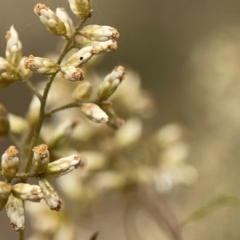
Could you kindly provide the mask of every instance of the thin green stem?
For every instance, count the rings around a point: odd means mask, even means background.
[[[40,109],[38,122],[37,122],[30,147],[28,153],[28,155],[26,163],[24,170],[26,172],[28,172],[31,166],[31,162],[33,154],[32,150],[34,146],[36,146],[38,141],[40,132],[45,118],[45,108],[49,91],[57,73],[51,75],[49,80],[47,84],[46,85],[42,98]],[[57,61],[57,64],[60,65],[64,57],[67,53],[69,50],[69,48],[74,40],[75,37],[78,31],[80,30],[87,18],[83,18],[77,25],[75,31],[70,38],[69,38],[61,52],[61,53]]]
[[[9,140],[19,149],[20,149],[20,147],[19,140],[10,132],[8,135]]]
[[[22,78],[22,82],[24,82],[29,88],[38,98],[41,102],[42,98],[42,96],[39,92],[31,82],[32,81],[28,81],[30,80],[26,78]]]
[[[24,234],[24,230],[20,230],[22,231],[19,231],[19,240],[24,240],[25,239]]]
[[[53,114],[54,113],[67,109],[76,107],[80,107],[81,105],[81,103],[77,102],[73,102],[68,104],[67,104],[57,108],[51,110],[46,113],[45,116],[49,116]]]

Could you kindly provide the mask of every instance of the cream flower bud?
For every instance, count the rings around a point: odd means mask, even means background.
[[[80,33],[88,39],[92,41],[106,41],[110,40],[110,39],[114,41],[118,38],[119,38],[119,33],[116,28],[115,28],[108,26],[93,25],[89,25],[80,30]]]
[[[125,74],[125,70],[124,67],[120,66],[116,66],[113,71],[105,77],[103,81],[100,85],[98,92],[98,96],[100,100],[107,100],[117,89],[119,85],[123,79]]]
[[[81,163],[81,159],[79,156],[75,155],[71,155],[71,156],[66,157],[52,162],[48,164],[48,167],[44,174],[45,177],[48,178],[54,178],[59,177],[68,173],[72,171],[78,167]]]
[[[9,196],[11,192],[11,185],[10,185],[5,182],[0,181],[0,199],[7,199]]]
[[[48,141],[48,145],[51,147],[49,148],[53,148],[60,145],[61,144],[69,138],[69,136],[78,124],[80,122],[77,120],[68,119],[61,123],[57,125],[55,129],[54,128],[52,132],[50,135]]]
[[[12,193],[14,196],[23,200],[26,201],[26,200],[34,202],[39,202],[43,197],[44,196],[42,188],[37,185],[32,185],[24,183],[19,183],[12,186]]]
[[[1,57],[0,58],[0,88],[2,88],[7,87],[15,81],[19,79],[19,76],[16,71],[14,67],[5,59]]]
[[[97,54],[96,48],[92,46],[88,46],[81,49],[77,52],[75,53],[67,60],[66,65],[71,65],[75,67],[79,67],[84,65],[94,54]]]
[[[43,4],[39,3],[34,7],[34,11],[39,17],[41,21],[45,26],[49,32],[53,33],[55,35],[62,36],[66,36],[67,34],[67,30],[64,24],[56,14],[51,10]]]
[[[57,8],[56,10],[56,14],[59,18],[64,24],[66,28],[68,38],[69,37],[73,34],[73,33],[75,30],[75,28],[72,20],[69,16],[64,8]]]
[[[25,228],[24,225],[25,220],[24,213],[24,209],[23,200],[19,198],[17,198],[11,194],[6,205],[6,210],[7,214],[10,219],[10,224],[15,231],[20,231],[24,229]]]
[[[82,69],[81,68],[77,68],[73,66],[67,65],[69,66],[62,66],[61,69],[61,76],[65,79],[73,82],[80,81],[84,80],[84,73]]]
[[[61,208],[61,200],[56,192],[48,180],[44,178],[41,178],[37,180],[39,185],[42,189],[44,193],[44,200],[48,206],[49,206],[51,210],[59,211]]]
[[[9,119],[8,114],[5,108],[1,103],[0,105],[0,137],[4,137],[5,136],[9,133],[10,127]]]
[[[14,146],[10,146],[5,152],[2,156],[2,160],[1,165],[2,169],[2,173],[5,178],[10,181],[16,174],[18,170],[18,166],[19,160],[17,156],[18,152],[18,151]]]
[[[48,75],[56,73],[59,69],[59,68],[58,64],[51,60],[47,58],[35,57],[32,55],[30,55],[30,56],[26,58],[24,64],[26,69],[29,69],[34,72],[37,73],[45,75]]]
[[[12,186],[4,182],[0,182],[0,212],[3,209],[7,202],[7,201],[12,189],[11,187]]]
[[[82,102],[80,101],[84,101],[87,100],[90,96],[92,92],[92,84],[90,82],[86,81],[85,81],[81,83],[77,86],[77,87],[73,93],[72,97],[76,100]]]
[[[90,17],[91,13],[91,0],[68,0],[70,5],[70,7],[73,13],[79,18],[86,18]]]
[[[32,162],[34,170],[35,173],[40,174],[44,173],[47,168],[49,161],[49,155],[48,146],[44,144],[42,144],[38,146],[33,148],[34,155],[33,156]]]
[[[112,51],[116,51],[117,49],[117,42],[112,40],[107,40],[109,41],[101,42],[96,42],[96,41],[91,43],[92,46],[94,46],[97,52],[100,53]]]
[[[15,26],[11,26],[9,31],[7,32],[6,37],[7,42],[6,53],[6,58],[8,62],[14,66],[17,66],[19,63],[22,56],[22,45],[20,41],[19,42],[18,34],[14,27]]]
[[[107,122],[109,118],[107,114],[97,105],[93,103],[84,103],[81,108],[82,112],[91,120],[96,123],[105,123]]]
[[[15,134],[21,134],[25,131],[27,130],[28,126],[26,119],[23,118],[19,116],[9,113],[8,115],[10,124],[10,131]]]
[[[20,61],[19,66],[18,64],[17,70],[20,75],[25,77],[28,78],[32,75],[32,71],[31,73],[30,69],[26,68],[25,65],[25,61],[27,57],[22,57],[22,59]]]

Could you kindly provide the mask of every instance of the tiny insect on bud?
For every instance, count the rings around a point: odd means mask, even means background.
[[[8,135],[10,128],[10,126],[8,114],[5,108],[1,103],[0,106],[0,137],[4,137]]]
[[[25,201],[39,202],[43,197],[44,196],[42,188],[37,185],[32,185],[23,183],[19,183],[12,186],[12,194],[16,197],[21,199]]]
[[[72,55],[67,61],[65,65],[70,65],[75,67],[79,67],[84,65],[93,55],[98,53],[95,48],[96,47],[90,46],[88,46],[81,49],[77,52]]]
[[[34,170],[35,173],[40,174],[44,173],[47,168],[49,161],[49,155],[48,146],[44,144],[42,144],[38,146],[33,148],[33,151],[34,153],[32,162]]]
[[[87,100],[90,96],[92,92],[92,84],[90,82],[86,81],[85,81],[81,83],[77,86],[77,87],[73,93],[72,97],[76,100],[82,102],[80,101],[84,101]]]
[[[70,66],[65,66],[61,67],[61,76],[65,79],[73,82],[80,81],[84,80],[84,73],[82,69],[81,68],[77,68],[73,66],[72,66],[68,65]]]
[[[107,122],[109,118],[107,114],[97,105],[92,103],[84,103],[81,108],[82,112],[91,120],[96,123],[105,123]]]
[[[53,33],[55,35],[62,36],[66,36],[67,34],[67,30],[64,24],[56,14],[50,9],[43,4],[39,3],[34,7],[34,11],[39,17],[41,21],[45,26],[49,32]]]
[[[17,66],[19,63],[22,56],[22,45],[20,41],[19,42],[18,34],[14,27],[15,26],[11,26],[9,31],[7,32],[6,37],[7,42],[6,53],[5,53],[7,61],[14,66]]]
[[[106,100],[115,92],[122,81],[125,75],[125,71],[124,67],[120,66],[116,66],[113,71],[105,77],[102,83],[100,84],[98,92],[98,96],[101,101],[104,100]]]
[[[15,231],[20,231],[24,229],[25,228],[24,225],[25,220],[24,213],[24,209],[23,200],[19,198],[17,198],[11,194],[8,199],[6,206],[6,211],[8,216],[10,220],[10,224]]]
[[[86,19],[86,18],[90,17],[91,13],[91,0],[68,0],[70,5],[70,7],[72,11],[78,18],[82,18]]]
[[[72,20],[69,16],[64,8],[57,8],[56,10],[56,14],[59,18],[64,24],[66,28],[68,38],[69,37],[73,34],[73,33],[75,30],[75,28]]]
[[[44,200],[48,206],[49,206],[51,210],[59,211],[61,208],[61,200],[56,192],[50,183],[46,178],[39,178],[38,181],[39,186],[41,187],[44,193]]]
[[[5,178],[9,181],[15,176],[18,170],[18,166],[19,160],[17,156],[18,152],[18,151],[14,146],[10,146],[5,152],[2,156],[2,160],[1,164],[2,168],[2,173]]]
[[[59,67],[58,64],[51,60],[47,58],[35,57],[32,55],[30,55],[30,56],[26,58],[24,64],[26,69],[29,69],[34,72],[37,73],[45,75],[50,75],[55,73],[59,71]]]
[[[7,201],[12,189],[11,187],[12,186],[6,183],[1,181],[0,184],[0,212],[3,209],[7,202]]]
[[[78,167],[81,163],[81,159],[79,156],[75,155],[71,155],[71,156],[66,157],[52,162],[48,164],[48,167],[44,174],[44,177],[49,178],[54,178],[59,177],[68,173],[72,171]]]
[[[14,67],[5,59],[1,57],[0,58],[0,88],[4,88],[9,86],[10,85],[15,81],[19,79],[19,76],[16,71]]]
[[[120,35],[116,28],[115,28],[108,26],[92,25],[88,25],[81,30],[80,33],[88,39],[92,41],[102,41],[102,42],[110,40],[115,41],[119,36]]]

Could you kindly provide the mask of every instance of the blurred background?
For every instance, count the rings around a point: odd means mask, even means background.
[[[180,0],[176,1],[152,0],[93,0],[93,16],[88,23],[96,23],[100,25],[110,25],[117,28],[120,32],[119,47],[116,53],[107,54],[99,67],[99,71],[109,71],[116,65],[121,64],[138,72],[142,80],[142,86],[151,93],[156,102],[156,113],[153,119],[145,122],[148,131],[153,132],[158,128],[170,122],[179,122],[184,126],[186,139],[189,145],[190,153],[187,162],[194,166],[198,172],[198,178],[194,185],[187,187],[177,187],[163,197],[176,216],[179,221],[185,218],[195,210],[212,199],[222,194],[233,194],[240,197],[239,183],[240,179],[239,159],[240,155],[240,125],[240,78],[240,2],[236,0]],[[5,56],[5,33],[13,23],[23,44],[23,54],[27,56],[31,54],[40,56],[57,50],[61,40],[47,32],[33,11],[37,0],[2,0],[0,11],[0,55]],[[205,240],[209,239],[230,240],[240,239],[240,208],[223,208],[183,230],[183,239]],[[31,94],[27,88],[20,83],[16,83],[5,89],[0,89],[0,100],[6,107],[8,111],[22,116],[26,113],[28,104],[31,99]],[[84,223],[86,228],[91,231],[100,230],[99,240],[116,239],[125,239],[122,228],[118,223],[117,218],[118,214],[114,212],[111,217],[104,215],[97,219]],[[158,229],[154,222],[141,217],[139,225],[151,230],[151,236],[142,234],[142,239],[150,240],[159,239]],[[11,231],[5,211],[1,211],[1,239],[16,239],[17,235]],[[67,0],[47,0],[43,3],[52,9],[63,7],[71,14]],[[1,151],[8,145],[8,141],[0,141]],[[116,220],[106,223],[101,222],[105,217]]]

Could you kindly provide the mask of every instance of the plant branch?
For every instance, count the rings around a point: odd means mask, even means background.
[[[67,104],[57,108],[51,110],[46,113],[45,112],[45,116],[49,116],[53,114],[54,113],[67,109],[76,107],[80,107],[81,105],[81,103],[77,102],[74,102]]]
[[[28,153],[28,155],[26,163],[24,169],[25,172],[28,172],[31,166],[31,162],[33,154],[32,150],[34,146],[36,146],[38,141],[40,132],[42,127],[45,116],[45,108],[49,91],[54,80],[57,74],[56,72],[55,74],[51,75],[51,76],[47,84],[46,85],[42,98],[40,109],[38,122],[37,122],[30,147]],[[64,57],[67,53],[69,50],[69,48],[74,40],[75,37],[78,31],[80,30],[87,18],[83,18],[77,25],[75,31],[70,38],[69,38],[61,52],[61,53],[57,61],[57,64],[60,65]]]
[[[42,96],[39,92],[31,82],[32,81],[28,81],[30,80],[26,78],[22,78],[22,82],[24,82],[29,88],[38,98],[41,102],[42,98]]]

